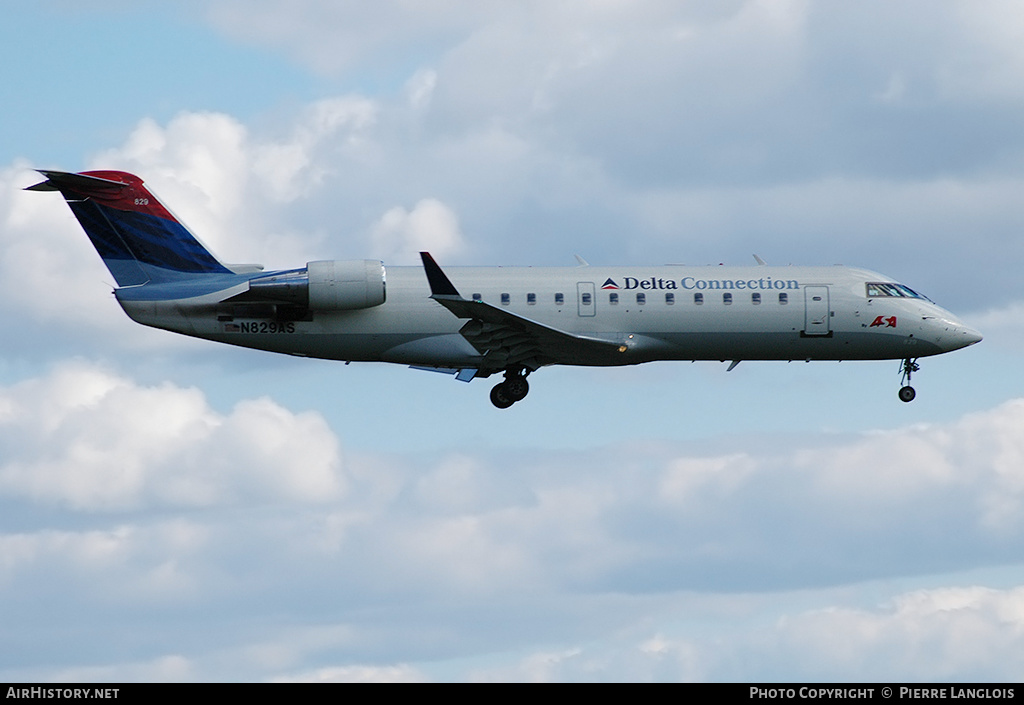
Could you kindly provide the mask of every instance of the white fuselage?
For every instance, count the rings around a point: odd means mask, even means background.
[[[478,299],[515,315],[573,335],[622,343],[616,353],[568,353],[552,364],[623,365],[658,360],[793,360],[908,359],[948,352],[977,342],[982,336],[927,299],[912,296],[868,295],[867,283],[895,281],[880,274],[847,267],[696,267],[671,265],[652,267],[454,267],[444,269],[464,299]],[[134,296],[126,289],[118,290],[118,298],[127,313],[140,323],[221,342],[289,354],[350,361],[380,361],[446,368],[482,367],[483,353],[458,332],[466,322],[432,299],[430,286],[421,267],[386,267],[386,301],[381,305],[350,311],[312,311],[301,320],[286,320],[243,306],[228,306],[223,300],[247,287],[247,283],[187,298],[159,299],[156,292]]]

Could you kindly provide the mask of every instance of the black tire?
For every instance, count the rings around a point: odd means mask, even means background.
[[[525,377],[517,375],[508,377],[502,384],[505,389],[504,394],[514,402],[520,401],[526,397],[529,391],[529,385]]]
[[[903,386],[899,391],[899,397],[901,401],[906,402],[910,402],[914,400],[916,396],[916,392],[913,387],[909,386]]]
[[[511,406],[515,402],[507,394],[505,383],[499,383],[490,391],[490,398],[493,405],[500,409],[505,409]]]

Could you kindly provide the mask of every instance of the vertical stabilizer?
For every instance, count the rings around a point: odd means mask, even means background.
[[[121,171],[91,171],[77,174],[57,171],[39,170],[48,180],[25,189],[37,191],[60,191],[120,288],[141,285],[150,282],[167,282],[202,274],[224,274],[232,272],[215,257],[150,192],[139,177]]]

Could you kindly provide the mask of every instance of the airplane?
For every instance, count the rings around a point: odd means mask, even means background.
[[[494,406],[505,409],[528,396],[528,375],[548,365],[621,366],[660,360],[729,360],[729,370],[747,360],[901,360],[900,400],[910,402],[917,395],[910,383],[920,358],[950,352],[979,342],[983,336],[915,290],[877,272],[842,266],[769,266],[756,254],[753,266],[591,266],[580,258],[577,267],[440,267],[429,253],[421,252],[422,267],[387,266],[377,259],[308,261],[305,267],[267,271],[260,265],[223,264],[156,198],[139,177],[122,171],[69,172],[38,170],[47,179],[25,190],[60,192],[116,281],[115,297],[127,315],[140,324],[223,343],[311,358],[398,363],[450,374],[463,381],[503,374],[489,395]]]

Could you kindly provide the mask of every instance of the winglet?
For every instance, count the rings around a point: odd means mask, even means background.
[[[431,288],[432,298],[436,298],[440,296],[462,298],[458,291],[436,262],[428,252],[421,252],[421,257],[430,288]]]

